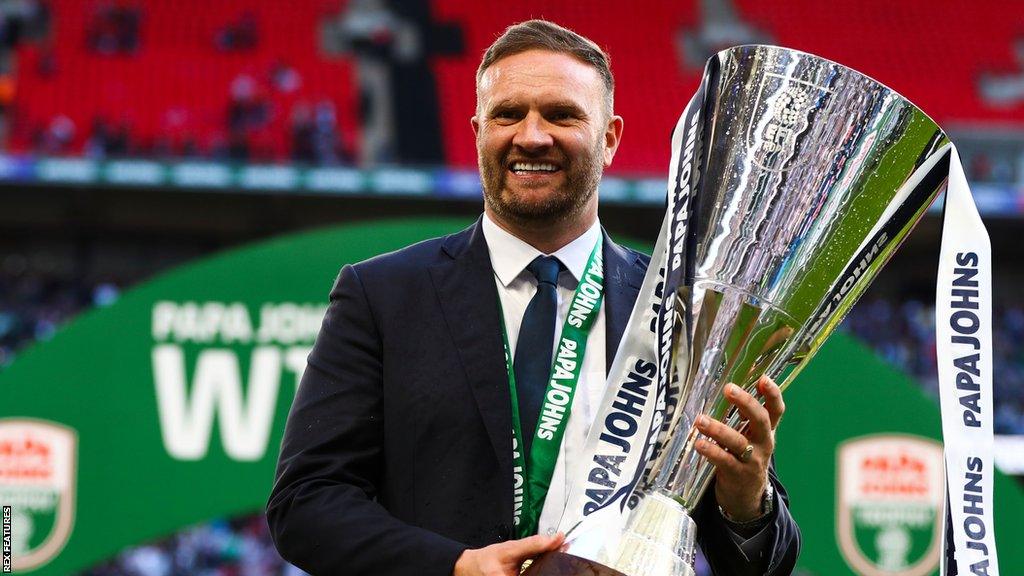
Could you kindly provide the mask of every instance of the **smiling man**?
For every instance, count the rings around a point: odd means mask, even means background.
[[[478,159],[484,191],[486,215],[496,224],[542,252],[551,253],[579,237],[597,221],[597,191],[603,169],[611,164],[622,134],[623,120],[613,114],[611,74],[604,79],[598,69],[581,61],[574,54],[534,48],[498,58],[499,52],[492,48],[482,62],[477,80],[477,113],[471,120],[477,139]],[[510,52],[515,46],[504,48]]]
[[[478,576],[517,575],[524,560],[559,546],[563,537],[555,533],[587,433],[604,392],[605,378],[642,282],[649,258],[614,244],[599,226],[597,191],[603,169],[611,165],[623,132],[623,119],[614,115],[614,83],[606,56],[593,42],[550,22],[534,20],[512,26],[486,51],[477,74],[477,110],[472,119],[484,195],[484,216],[467,230],[343,268],[332,291],[330,305],[289,416],[268,516],[277,547],[286,559],[314,574]],[[775,428],[784,409],[777,386],[764,381],[765,407],[741,390],[729,397],[751,422],[747,435],[706,422],[701,431],[719,442],[699,447],[719,468],[719,479],[695,513],[703,548],[717,574],[789,574],[795,562],[800,536],[771,466]]]

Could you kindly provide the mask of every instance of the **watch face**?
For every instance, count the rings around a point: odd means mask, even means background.
[[[762,502],[762,516],[766,516],[775,510],[775,490],[773,484],[769,481],[766,486]]]

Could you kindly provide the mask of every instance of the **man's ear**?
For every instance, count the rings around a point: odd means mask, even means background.
[[[477,137],[479,136],[479,122],[478,117],[475,115],[470,119],[474,136]]]
[[[611,164],[620,142],[622,134],[624,122],[621,116],[613,115],[608,121],[604,134],[604,167],[608,168]]]

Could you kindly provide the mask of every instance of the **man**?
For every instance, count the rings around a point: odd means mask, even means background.
[[[605,54],[592,42],[544,20],[512,25],[486,52],[477,75],[477,109],[473,121],[485,202],[485,215],[468,230],[343,268],[331,294],[331,303],[289,417],[268,516],[281,555],[314,574],[516,575],[523,560],[559,547],[564,537],[552,534],[566,502],[567,484],[603,392],[604,379],[643,278],[648,258],[611,243],[597,222],[597,190],[602,171],[613,162],[624,124],[613,112],[613,81]],[[784,409],[778,387],[766,380],[760,383],[766,406],[734,386],[729,398],[752,423],[746,436],[715,422],[700,422],[700,429],[718,443],[703,443],[697,448],[718,466],[718,480],[695,513],[703,549],[718,574],[789,574],[798,554],[799,534],[786,506],[786,496],[770,468],[775,428]],[[581,344],[583,359],[563,437],[533,536],[514,539],[513,517],[522,513],[513,492],[514,456],[510,432],[517,423],[528,452],[537,416],[526,368],[538,355],[515,354],[530,349],[552,350],[552,336],[534,337],[533,329],[554,323],[534,320],[536,310],[548,305],[562,327],[573,293],[597,253],[604,256],[603,302]]]

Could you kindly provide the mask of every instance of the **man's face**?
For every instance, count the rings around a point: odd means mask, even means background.
[[[596,192],[603,168],[610,165],[621,135],[622,119],[610,116],[605,103],[605,87],[597,70],[569,55],[541,50],[532,50],[501,59],[486,69],[479,82],[477,114],[472,119],[486,204],[500,218],[518,225],[548,224],[571,220],[596,207]]]

